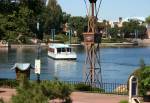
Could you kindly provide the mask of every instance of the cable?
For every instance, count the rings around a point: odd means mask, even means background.
[[[88,9],[86,0],[84,0],[85,6],[86,6],[87,16],[88,14]]]
[[[96,16],[96,18],[98,14],[101,6],[102,0],[100,0],[99,6],[97,10]]]

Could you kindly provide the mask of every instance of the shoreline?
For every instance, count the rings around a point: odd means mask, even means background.
[[[150,47],[150,44],[149,43],[143,44],[139,43],[141,44],[136,45],[133,43],[128,43],[124,42],[126,43],[102,43],[101,42],[100,47],[105,48],[110,48],[108,47],[115,48],[125,48],[138,47]],[[30,47],[28,48],[32,47],[36,47],[39,45],[35,44],[22,44],[24,45],[16,44],[11,44],[10,46],[11,48],[24,47]],[[84,44],[82,43],[80,44],[69,44],[72,46],[84,46]],[[42,42],[41,47],[46,48],[49,46],[47,45],[43,43]]]

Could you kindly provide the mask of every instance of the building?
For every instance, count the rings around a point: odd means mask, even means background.
[[[109,26],[110,24],[111,28],[114,28],[115,26],[120,27],[122,27],[124,21],[123,21],[122,17],[118,17],[120,18],[116,21],[109,21]]]

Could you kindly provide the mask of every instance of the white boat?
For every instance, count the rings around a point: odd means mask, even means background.
[[[50,44],[48,50],[48,56],[54,59],[60,59],[65,60],[66,59],[67,60],[72,59],[73,60],[77,59],[77,55],[76,54],[73,50],[73,48],[72,48],[67,44]]]

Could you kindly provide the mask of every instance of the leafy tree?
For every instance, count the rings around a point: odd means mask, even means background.
[[[35,36],[39,39],[43,39],[43,31],[44,33],[43,27],[44,23],[43,19],[44,21],[43,17],[43,13],[45,9],[45,6],[43,0],[21,0],[20,6],[22,7],[23,6],[27,7],[28,9],[32,11],[32,15],[29,16],[28,19],[27,23],[29,27],[31,32],[32,32],[32,36],[36,37]],[[37,23],[38,21],[40,25],[39,30],[37,30]]]
[[[149,25],[150,23],[150,16],[149,16],[146,18],[146,21]]]
[[[63,17],[62,23],[64,23],[62,24],[69,22],[69,20],[71,16],[71,14],[66,14],[68,13],[64,12],[62,13]]]
[[[111,37],[116,38],[117,38],[118,31],[118,27],[113,27],[115,28],[108,28],[108,35],[109,33]]]
[[[6,15],[11,14],[9,13],[13,13],[13,11],[17,11],[18,9],[18,4],[16,3],[11,3],[10,0],[1,0],[0,3],[0,13]]]
[[[3,39],[5,36],[5,30],[6,32],[5,25],[7,24],[5,24],[7,20],[5,16],[2,14],[0,14],[0,39]]]
[[[88,32],[84,30],[86,29],[84,28],[87,28],[87,24],[88,18],[86,17],[82,17],[78,16],[76,17],[70,17],[69,21],[68,24],[69,22],[69,27],[75,29],[73,30],[77,31],[77,36],[81,39],[79,40],[83,40],[83,34],[82,36],[83,32]]]
[[[45,20],[44,27],[46,32],[47,32],[51,29],[56,29],[58,32],[61,26],[62,16],[62,10],[60,6],[57,2],[56,0],[49,0],[48,6],[46,8],[43,14],[43,17],[45,17],[44,20]]]
[[[125,22],[123,23],[123,27],[121,29],[121,33],[124,33],[124,37],[127,38],[135,37],[135,30],[138,34],[138,36],[142,38],[142,37],[146,35],[146,27],[140,24],[139,21],[135,20],[129,20],[129,22]]]

